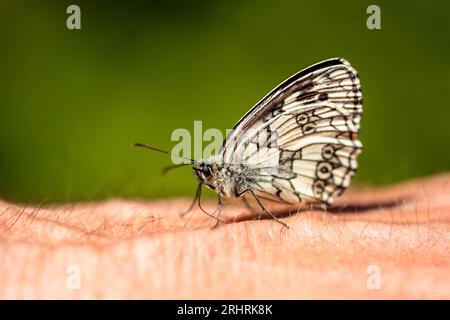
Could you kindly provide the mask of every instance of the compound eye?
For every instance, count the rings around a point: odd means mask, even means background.
[[[208,164],[204,164],[202,167],[202,171],[205,176],[206,177],[210,176],[212,174],[211,170],[211,166]]]

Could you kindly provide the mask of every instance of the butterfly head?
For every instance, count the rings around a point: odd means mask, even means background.
[[[193,167],[194,173],[199,180],[201,182],[207,186],[214,190],[216,190],[217,184],[216,173],[218,169],[215,164],[211,164],[207,162],[203,161],[202,161],[197,164],[197,165]]]

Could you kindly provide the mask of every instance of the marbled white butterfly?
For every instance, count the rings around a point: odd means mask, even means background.
[[[346,60],[338,58],[323,61],[298,72],[275,88],[252,108],[241,118],[227,137],[218,153],[208,160],[192,161],[194,172],[199,181],[196,196],[189,212],[197,202],[200,204],[201,186],[205,185],[218,193],[219,206],[214,217],[219,223],[222,206],[222,197],[240,197],[246,194],[253,196],[263,211],[283,225],[287,226],[263,206],[261,199],[267,198],[289,204],[296,204],[302,202],[316,202],[328,205],[348,187],[357,167],[356,159],[362,148],[362,144],[358,139],[362,109],[362,96],[359,78],[357,73]]]

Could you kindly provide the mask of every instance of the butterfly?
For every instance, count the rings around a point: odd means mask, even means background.
[[[345,59],[335,58],[320,62],[300,71],[277,86],[245,114],[236,124],[226,138],[216,155],[206,160],[192,160],[194,174],[199,181],[195,198],[188,211],[192,209],[197,200],[199,204],[203,184],[218,194],[218,209],[212,214],[202,210],[216,219],[215,227],[221,221],[222,198],[238,198],[248,194],[254,198],[263,211],[284,226],[289,227],[264,207],[261,199],[269,199],[291,205],[301,203],[320,203],[326,206],[330,204],[346,190],[357,168],[357,157],[362,149],[362,144],[358,139],[362,109],[362,95],[359,77],[356,71]]]

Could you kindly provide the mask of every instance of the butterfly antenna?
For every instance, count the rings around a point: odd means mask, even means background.
[[[134,143],[133,146],[136,147],[140,147],[148,149],[154,151],[169,155],[173,155],[171,153],[165,150],[160,149],[156,147],[155,147],[140,143]],[[186,160],[190,162],[189,164],[194,164],[196,161],[192,159],[176,155],[174,155],[180,159]],[[185,164],[180,164],[183,165]],[[181,165],[176,165],[179,166]],[[166,171],[168,171],[167,169]]]
[[[164,175],[169,171],[171,171],[173,169],[179,168],[185,166],[191,165],[191,163],[181,163],[183,164],[178,164],[170,165],[163,167],[161,171],[161,174]]]

